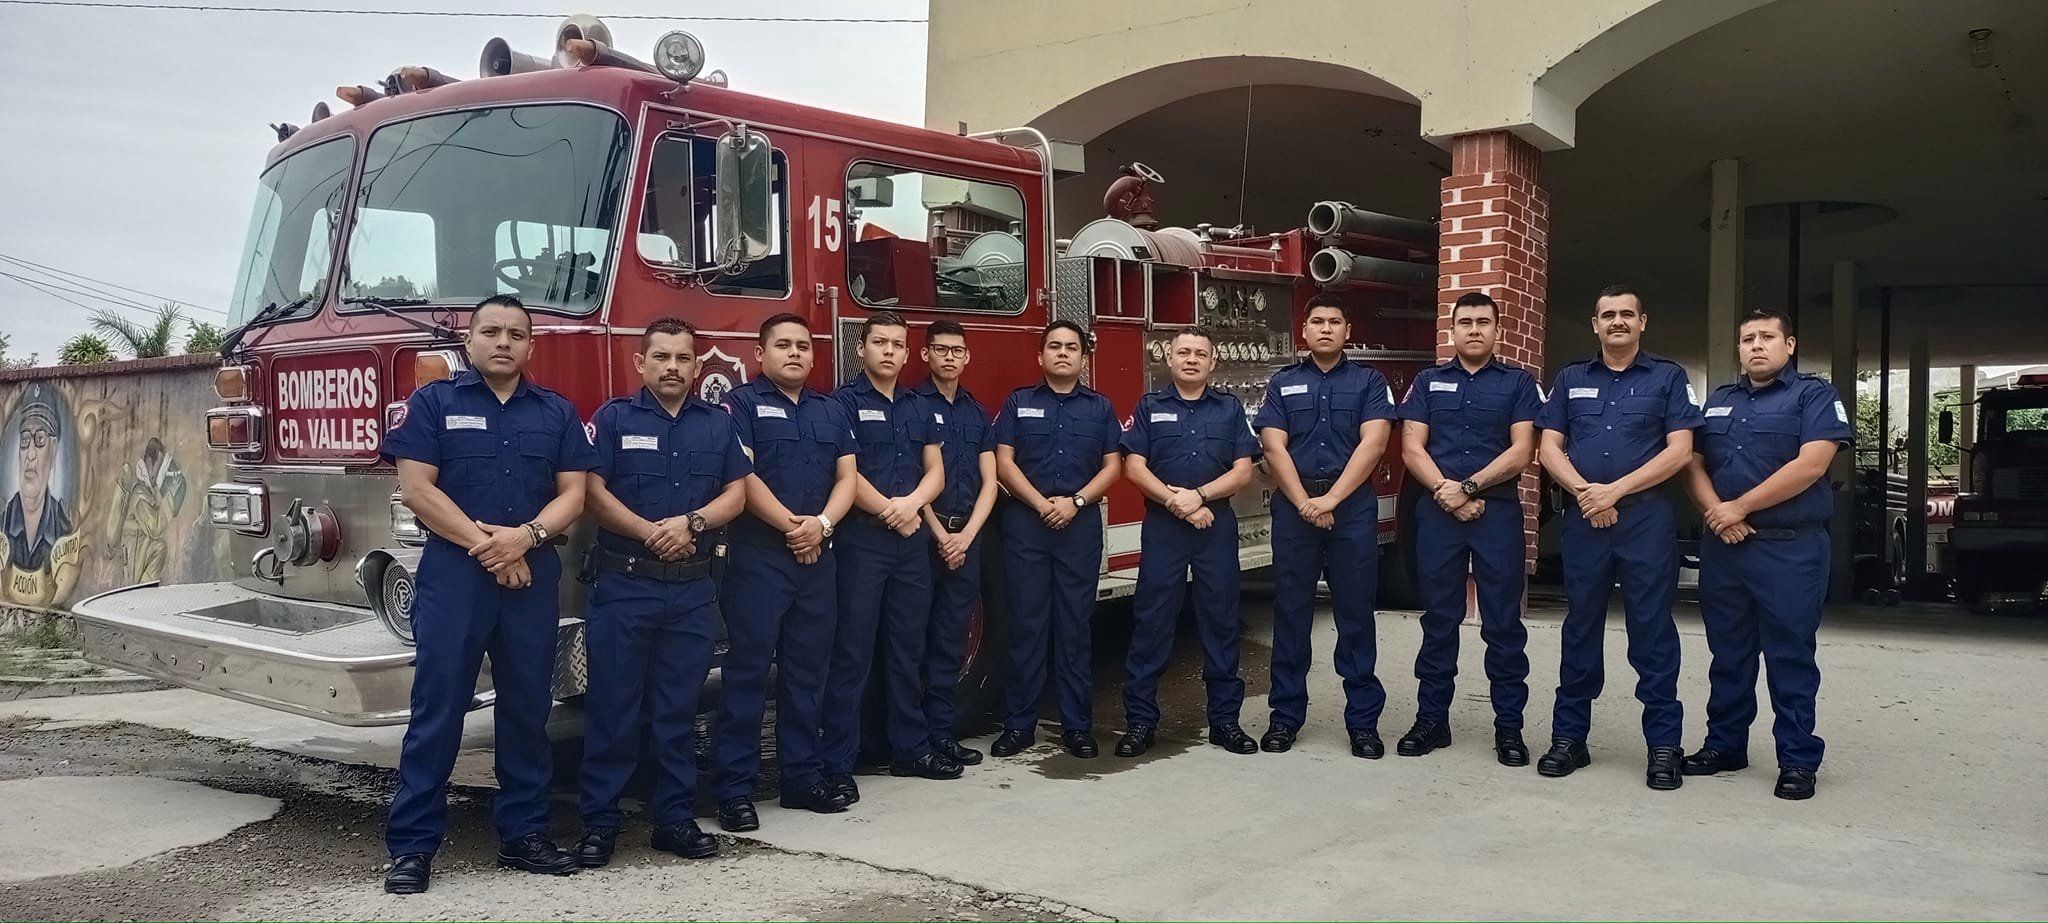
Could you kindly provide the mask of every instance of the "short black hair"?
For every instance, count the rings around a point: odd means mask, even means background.
[[[1204,339],[1210,346],[1213,353],[1216,342],[1215,336],[1206,328],[1199,326],[1191,326],[1175,331],[1172,338],[1168,342],[1169,346],[1181,336],[1192,336]]]
[[[903,327],[908,332],[908,325],[901,315],[894,311],[876,311],[863,321],[859,329],[859,339],[863,344],[875,328],[889,326]]]
[[[670,316],[655,320],[646,327],[640,339],[640,351],[644,354],[651,345],[652,337],[657,334],[669,335],[684,334],[691,336],[693,347],[697,331],[693,325],[686,321]]]
[[[1477,291],[1464,294],[1458,297],[1453,304],[1451,313],[1454,318],[1459,308],[1470,308],[1483,307],[1489,309],[1497,322],[1501,316],[1498,304],[1490,296]]]
[[[931,322],[928,326],[926,332],[926,342],[929,343],[938,336],[945,335],[959,336],[965,339],[966,335],[966,330],[959,322],[948,319],[941,319]]]
[[[767,343],[771,331],[776,327],[784,324],[793,323],[799,325],[809,333],[812,329],[807,319],[801,315],[787,312],[782,312],[774,315],[765,320],[759,328],[758,341],[763,344]]]
[[[488,307],[503,307],[518,311],[526,320],[529,332],[533,326],[531,313],[519,299],[509,294],[497,294],[489,297],[479,302],[472,311],[472,322],[475,315]]]
[[[1621,297],[1626,296],[1635,298],[1639,312],[1647,313],[1647,308],[1645,300],[1639,291],[1632,285],[1625,283],[1612,283],[1601,288],[1596,295],[1596,305],[1598,300],[1611,297]]]
[[[1788,313],[1775,308],[1753,308],[1746,313],[1738,323],[1738,330],[1752,322],[1775,320],[1780,326],[1781,331],[1787,338],[1796,337],[1794,322]]]
[[[1061,319],[1053,321],[1045,326],[1041,332],[1040,345],[1041,351],[1049,341],[1050,336],[1054,331],[1062,329],[1069,330],[1075,333],[1079,339],[1082,355],[1092,354],[1092,334],[1078,322],[1066,319]]]
[[[1343,299],[1332,293],[1320,293],[1310,298],[1304,305],[1302,317],[1304,322],[1316,308],[1331,308],[1339,311],[1346,323],[1350,323],[1349,311]]]

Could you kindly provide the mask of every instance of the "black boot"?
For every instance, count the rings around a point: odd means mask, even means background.
[[[656,850],[673,853],[688,859],[697,859],[715,856],[719,850],[717,838],[702,831],[694,819],[677,824],[658,826],[651,831],[650,846]]]
[[[1650,789],[1664,791],[1677,789],[1682,786],[1683,776],[1680,766],[1683,756],[1682,748],[1674,746],[1649,748],[1646,772],[1646,784]]]
[[[1566,738],[1554,738],[1549,751],[1537,761],[1539,775],[1556,778],[1567,776],[1576,770],[1590,764],[1590,755],[1584,743]]]
[[[1500,764],[1512,767],[1528,766],[1530,759],[1530,753],[1518,729],[1496,728],[1495,747],[1497,758]]]
[[[601,868],[608,864],[614,852],[618,833],[616,828],[598,827],[586,829],[573,850],[578,865],[584,868]]]
[[[1417,757],[1426,755],[1436,749],[1451,746],[1452,738],[1447,723],[1426,719],[1418,719],[1411,728],[1397,743],[1397,754],[1406,757]]]
[[[432,856],[427,854],[415,854],[395,858],[384,879],[384,890],[391,894],[417,894],[426,892],[430,886]]]

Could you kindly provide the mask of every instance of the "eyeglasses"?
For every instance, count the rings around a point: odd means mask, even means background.
[[[925,347],[933,356],[953,358],[965,358],[968,354],[968,348],[964,345],[955,346],[934,345]]]
[[[45,448],[56,438],[47,430],[38,430],[23,430],[20,435],[21,443],[26,446],[31,445],[36,448]]]

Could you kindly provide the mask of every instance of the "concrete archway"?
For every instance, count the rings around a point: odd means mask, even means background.
[[[1568,147],[1575,143],[1578,108],[1594,93],[1635,66],[1705,30],[1776,0],[1656,0],[1633,13],[1624,16],[1552,65],[1534,82],[1532,112],[1537,127],[1550,136],[1549,148]]]

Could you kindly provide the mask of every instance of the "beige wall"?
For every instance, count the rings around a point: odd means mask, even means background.
[[[1174,99],[1248,83],[1305,85],[1364,91],[1420,104],[1422,135],[1438,140],[1469,131],[1508,128],[1545,150],[1571,146],[1577,106],[1609,79],[1674,42],[1768,0],[1269,0],[1129,0],[1114,4],[1082,0],[930,0],[926,124],[950,130],[963,120],[976,130],[1035,124],[1057,138],[1084,143],[1127,119]]]

